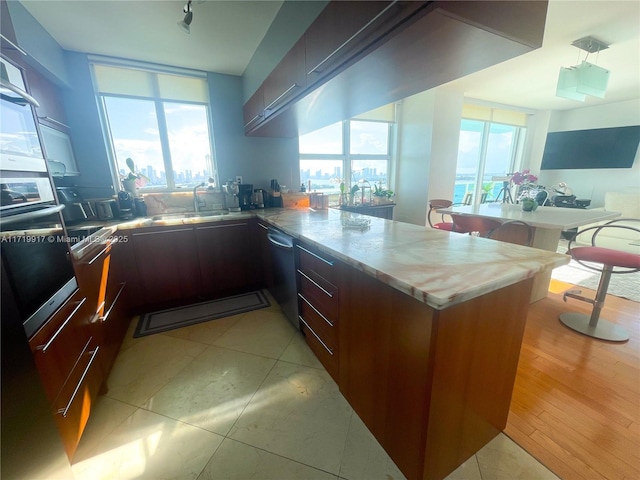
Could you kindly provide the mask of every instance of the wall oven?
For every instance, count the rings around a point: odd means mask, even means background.
[[[28,338],[32,336],[77,288],[61,211],[65,206],[57,204],[51,179],[43,157],[30,96],[24,92],[24,83],[21,71],[2,58],[2,81],[0,85],[0,192],[0,245],[3,275],[7,282],[19,315],[19,319],[2,318],[3,328],[6,322],[21,321]]]

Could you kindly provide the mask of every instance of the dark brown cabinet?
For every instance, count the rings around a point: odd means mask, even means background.
[[[100,347],[97,339],[95,322],[89,303],[80,290],[76,291],[41,328],[29,341],[36,365],[52,409],[53,416],[69,459],[73,456],[89,416],[92,405],[99,392],[104,379],[104,373],[99,360]]]
[[[329,373],[339,383],[340,369],[339,329],[340,305],[339,289],[337,283],[341,275],[339,271],[341,267],[336,260],[325,254],[317,251],[312,247],[305,244],[297,244],[297,264],[298,306],[302,329],[307,343]]]
[[[208,298],[217,298],[237,293],[248,288],[259,281],[259,268],[254,259],[254,250],[251,246],[251,231],[249,221],[222,222],[195,227],[195,241],[197,253],[197,259],[202,287],[202,295]]]
[[[200,268],[199,270],[194,230],[190,225],[179,227],[161,227],[136,230],[131,236],[142,296],[145,305],[158,305],[195,297],[200,293],[201,289]]]
[[[266,79],[263,86],[265,109],[265,116],[269,115],[299,94],[306,88],[307,81],[305,67],[305,39],[303,37],[296,43]]]
[[[243,107],[243,111],[244,127],[246,132],[250,131],[258,125],[264,120],[265,109],[263,85],[261,85],[246,103]]]
[[[93,321],[96,326],[97,341],[101,349],[100,359],[106,380],[127,330],[130,321],[125,288],[127,284],[124,272],[125,267],[122,256],[124,243],[115,241],[123,237],[110,237],[102,241],[92,243],[84,250],[80,259],[73,261],[79,286],[85,297],[93,315]]]
[[[37,99],[40,106],[36,108],[36,112],[39,122],[56,129],[64,131],[68,134],[68,122],[66,112],[62,102],[62,93],[58,87],[33,68],[27,69],[27,78],[32,96]]]
[[[306,60],[306,73],[308,77],[307,84],[311,85],[321,80],[366,46],[370,38],[369,28],[375,20],[377,16],[382,14],[392,2],[386,1],[333,1],[328,4],[308,29],[305,34]]]

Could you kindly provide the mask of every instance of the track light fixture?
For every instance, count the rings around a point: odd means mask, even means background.
[[[183,11],[185,14],[183,20],[176,22],[181,30],[190,35],[190,25],[193,19],[192,2],[193,1],[189,0],[187,4],[183,7]]]
[[[587,95],[600,98],[604,98],[606,89],[608,82],[610,71],[586,61],[590,53],[599,53],[599,51],[607,49],[608,45],[590,36],[573,41],[572,45],[584,51],[588,52],[584,60],[579,64],[566,68],[561,66],[557,85],[556,96],[569,99],[581,101],[585,101]]]

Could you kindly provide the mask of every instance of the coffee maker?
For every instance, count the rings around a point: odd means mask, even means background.
[[[240,184],[238,193],[240,209],[243,210],[248,210],[253,208],[253,184]]]
[[[239,190],[238,188],[238,184],[230,180],[223,186],[225,207],[231,212],[239,212],[240,210],[238,195]]]

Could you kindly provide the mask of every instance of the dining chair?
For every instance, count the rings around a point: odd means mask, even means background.
[[[427,220],[431,228],[449,231],[452,231],[453,226],[453,222],[447,222],[445,218],[446,214],[441,214],[441,221],[434,224],[431,216],[439,209],[447,208],[453,205],[452,201],[445,199],[433,199],[429,201],[429,210],[427,216]]]
[[[487,233],[486,237],[500,241],[526,246],[531,246],[534,236],[535,231],[533,227],[526,222],[519,220],[512,220],[500,223],[500,225],[494,228]]]
[[[453,231],[459,233],[466,233],[478,236],[485,237],[493,230],[497,228],[501,225],[500,221],[493,219],[461,214],[452,213],[451,216],[453,220]]]
[[[604,305],[609,284],[612,274],[626,274],[640,271],[640,254],[628,252],[598,246],[598,234],[609,229],[626,230],[640,234],[640,229],[627,224],[631,222],[640,222],[640,219],[617,219],[603,225],[589,227],[582,230],[569,241],[568,252],[576,262],[588,269],[601,273],[599,282],[594,299],[582,296],[580,290],[570,290],[564,293],[563,299],[566,303],[567,297],[572,298],[589,303],[593,305],[591,315],[574,312],[567,312],[560,314],[559,319],[565,326],[585,335],[599,339],[617,342],[623,342],[629,340],[629,335],[622,327],[599,317]],[[574,246],[577,236],[588,232],[591,237],[591,246]],[[625,222],[625,224],[616,224],[620,222]]]

